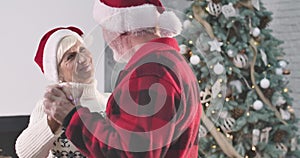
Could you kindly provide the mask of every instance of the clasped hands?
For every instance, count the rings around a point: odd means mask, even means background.
[[[83,92],[83,89],[75,86],[73,86],[67,83],[62,83],[64,84],[57,84],[48,86],[44,95],[44,103],[43,101],[44,107],[44,112],[47,114],[48,118],[48,123],[50,128],[54,121],[56,125],[57,127],[57,123],[62,126],[62,123],[65,118],[72,109],[77,105],[79,105],[80,98]]]

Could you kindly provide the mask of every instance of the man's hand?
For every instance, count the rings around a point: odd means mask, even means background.
[[[70,90],[67,90],[69,89],[65,87],[65,88],[59,85],[54,85],[46,87],[48,88],[44,96],[44,110],[47,115],[55,120],[55,121],[61,125],[63,121],[67,115],[75,106],[73,102],[72,103],[72,98],[67,94],[70,94]],[[65,97],[68,96],[69,96],[69,98]]]
[[[47,121],[48,125],[50,128],[53,134],[55,134],[59,128],[60,126],[60,124],[50,116],[47,116]]]

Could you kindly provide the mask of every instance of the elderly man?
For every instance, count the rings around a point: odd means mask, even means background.
[[[199,99],[199,88],[193,72],[185,60],[180,54],[177,42],[173,37],[179,34],[181,30],[181,23],[173,12],[166,11],[159,0],[96,0],[94,7],[94,18],[102,27],[105,40],[113,51],[114,59],[119,62],[125,62],[126,66],[119,74],[115,87],[107,103],[106,116],[91,112],[79,104],[75,105],[68,86],[63,87],[56,85],[50,86],[45,95],[45,112],[58,122],[64,127],[67,138],[89,158],[155,158],[159,157],[170,158],[196,158],[198,154],[198,132],[202,108]]]

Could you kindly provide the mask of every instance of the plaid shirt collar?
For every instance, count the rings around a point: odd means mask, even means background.
[[[180,50],[177,40],[174,38],[169,38],[165,37],[167,38],[158,38],[150,41],[144,44],[132,57],[126,65],[124,69],[120,71],[120,72],[116,81],[115,87],[117,87],[117,86],[120,82],[126,75],[131,69],[141,58],[154,51],[158,51],[171,50],[179,51]]]

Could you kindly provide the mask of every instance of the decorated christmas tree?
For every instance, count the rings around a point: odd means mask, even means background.
[[[207,158],[221,158],[225,157],[242,158],[257,158],[261,157],[266,158],[300,157],[300,152],[298,148],[299,137],[297,134],[297,120],[293,108],[293,100],[289,95],[290,91],[287,87],[288,81],[287,77],[290,73],[287,67],[288,63],[284,58],[285,53],[280,47],[281,41],[272,36],[272,31],[267,27],[271,20],[272,13],[268,11],[259,0],[195,0],[185,13],[184,28],[182,35],[178,39],[180,45],[181,53],[185,56],[192,66],[199,81],[199,85],[201,89],[201,99],[203,106],[203,113],[201,125],[199,131],[199,156]]]

